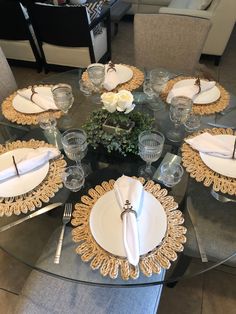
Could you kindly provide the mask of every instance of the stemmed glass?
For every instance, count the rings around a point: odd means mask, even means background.
[[[178,142],[182,140],[182,133],[180,129],[180,125],[184,123],[188,118],[192,109],[192,107],[193,103],[191,99],[183,96],[176,96],[178,97],[173,97],[171,101],[169,113],[170,119],[174,124],[174,129],[170,129],[167,133],[166,135],[169,140],[173,142]]]
[[[61,134],[57,127],[56,128],[57,124],[56,118],[55,118],[52,113],[48,113],[44,114],[40,114],[38,117],[38,120],[39,126],[43,129],[45,137],[46,137],[49,143],[54,145],[59,149],[61,149]]]
[[[168,72],[163,69],[155,69],[150,72],[150,81],[153,92],[157,99],[157,103],[160,105],[161,103],[160,94],[164,86],[167,82],[169,79],[169,72]]]
[[[71,160],[75,161],[77,166],[77,167],[82,168],[84,172],[84,175],[87,176],[88,174],[88,167],[85,166],[87,165],[82,165],[81,160],[86,156],[88,143],[87,142],[87,136],[84,130],[80,129],[69,129],[62,134],[62,139],[61,139],[64,151],[67,157]]]
[[[71,125],[71,120],[67,115],[68,112],[72,105],[74,101],[74,97],[72,92],[72,88],[70,85],[61,83],[62,84],[58,84],[52,87],[52,92],[54,101],[57,108],[61,110],[65,115],[62,121],[62,125],[64,128],[72,126]]]
[[[94,100],[97,104],[101,103],[100,96],[100,91],[105,78],[105,67],[103,64],[97,63],[95,63],[88,66],[87,71],[89,79],[93,85],[94,86],[94,90],[96,94]]]
[[[145,178],[145,179],[149,179],[153,177],[155,170],[156,170],[151,164],[159,159],[162,153],[163,148],[165,139],[163,134],[161,132],[155,131],[143,131],[139,136],[138,140],[139,142],[139,155],[146,163],[147,164],[139,169],[139,174]]]

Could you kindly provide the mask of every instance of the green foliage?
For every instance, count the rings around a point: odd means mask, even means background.
[[[117,151],[125,157],[128,153],[132,153],[138,155],[138,135],[143,131],[152,129],[153,119],[147,114],[142,113],[134,111],[130,112],[129,114],[125,114],[121,112],[110,113],[103,109],[99,109],[101,110],[94,111],[89,119],[84,126],[84,128],[87,134],[89,144],[95,148],[100,144],[106,148],[108,152]],[[103,130],[103,124],[107,119],[114,126],[123,127],[131,122],[129,121],[134,121],[135,125],[130,133],[123,131],[116,133],[110,134]]]

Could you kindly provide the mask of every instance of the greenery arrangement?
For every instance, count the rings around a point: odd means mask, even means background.
[[[139,134],[143,131],[152,129],[153,119],[147,114],[141,113],[137,111],[133,111],[126,114],[116,111],[112,113],[104,109],[99,109],[101,110],[94,111],[89,119],[84,126],[86,132],[88,137],[88,141],[91,146],[96,149],[98,145],[102,145],[106,148],[109,153],[113,151],[117,151],[125,157],[128,153],[132,153],[138,155],[138,138]],[[114,132],[107,132],[106,128],[104,128],[104,123],[111,125],[114,129]],[[130,131],[129,129],[131,124],[135,124]]]

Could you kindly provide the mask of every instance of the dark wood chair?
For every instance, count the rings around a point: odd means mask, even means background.
[[[47,72],[50,65],[54,65],[66,67],[79,67],[86,68],[90,63],[99,62],[105,62],[111,59],[111,42],[110,19],[110,9],[108,8],[102,11],[101,15],[90,23],[86,7],[82,6],[61,6],[47,5],[40,3],[33,3],[31,0],[27,6],[28,12],[30,17],[38,39],[45,68]],[[99,23],[102,23],[102,33],[95,36],[93,30]]]
[[[0,45],[6,57],[11,64],[22,64],[35,65],[40,72],[42,68],[42,63],[38,48],[37,47],[37,42],[33,35],[34,35],[32,27],[29,20],[25,16],[22,10],[22,7],[19,1],[15,0],[0,0]]]

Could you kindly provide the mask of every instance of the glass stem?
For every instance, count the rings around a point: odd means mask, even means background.
[[[81,160],[76,160],[76,166],[80,168],[82,168],[82,165]]]
[[[151,172],[151,162],[146,162],[146,166],[145,171],[147,172]]]

